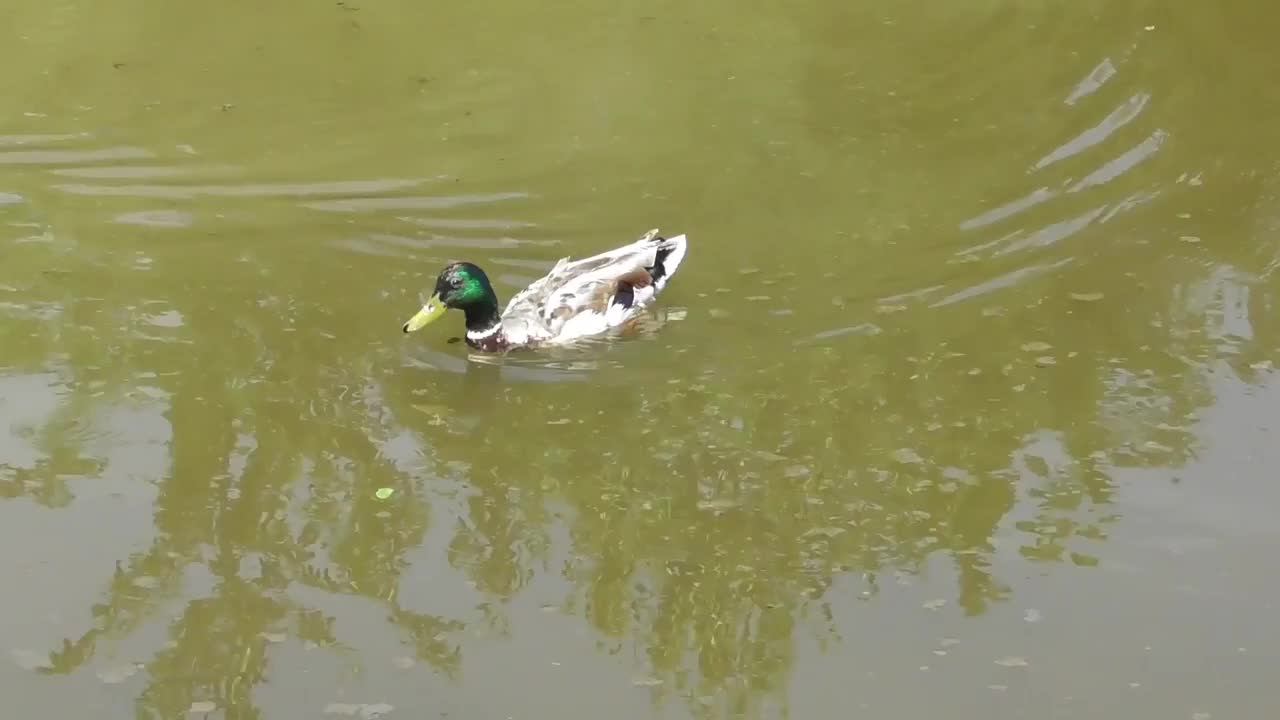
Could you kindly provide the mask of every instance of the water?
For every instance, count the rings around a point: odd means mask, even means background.
[[[17,2],[0,11],[0,319],[0,691],[5,717],[826,718],[1263,718],[1277,706],[1276,462],[1280,137],[1273,8],[1261,2],[907,3],[648,3],[632,6],[382,3]],[[399,331],[446,260],[469,259],[487,268],[504,299],[555,263],[627,242],[653,227],[690,236],[690,253],[641,338],[495,362],[468,357],[457,315],[408,338]]]

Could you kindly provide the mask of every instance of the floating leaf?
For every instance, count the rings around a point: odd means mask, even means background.
[[[380,500],[385,500],[391,497],[394,493],[394,489],[389,487],[383,487],[376,490],[375,497]]]
[[[1014,668],[1028,667],[1029,663],[1025,658],[1013,656],[1008,656],[995,661],[995,664],[1005,667]]]
[[[188,713],[195,714],[205,714],[213,712],[217,709],[216,703],[209,701],[198,701],[192,703],[188,709]]]
[[[1103,299],[1104,294],[1100,292],[1082,293],[1076,293],[1070,293],[1070,297],[1075,300],[1083,302],[1094,302]]]

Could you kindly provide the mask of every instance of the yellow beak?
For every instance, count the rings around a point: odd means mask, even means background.
[[[447,307],[439,298],[438,294],[433,294],[429,299],[426,305],[407,322],[403,325],[403,332],[409,333],[420,329],[440,318],[446,312]]]

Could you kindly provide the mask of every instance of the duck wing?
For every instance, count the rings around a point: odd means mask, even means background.
[[[502,315],[504,330],[510,338],[523,339],[528,342],[561,342],[604,332],[627,321],[661,292],[683,260],[687,247],[687,237],[662,238],[655,228],[633,243],[575,261],[562,257],[548,274],[512,297]]]

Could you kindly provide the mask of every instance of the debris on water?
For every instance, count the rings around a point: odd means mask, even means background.
[[[392,663],[397,669],[406,670],[413,668],[416,664],[416,660],[414,658],[407,656],[398,656],[392,659]]]
[[[800,536],[803,538],[818,535],[830,538],[835,537],[846,532],[845,528],[832,526],[828,527],[815,527],[808,530]]]
[[[942,647],[952,647],[960,644],[960,640],[955,638],[944,638],[940,640],[939,645]]]
[[[935,611],[940,609],[946,605],[946,600],[941,598],[930,600],[922,604],[923,608],[931,611]]]
[[[653,676],[639,676],[631,678],[632,685],[640,687],[648,687],[659,686],[663,684],[663,680]]]
[[[904,447],[896,450],[892,453],[892,457],[896,462],[904,464],[922,464],[924,460],[921,455],[913,449]]]
[[[1040,356],[1042,357],[1037,357],[1035,361],[1037,365],[1041,367],[1045,367],[1049,366],[1056,365],[1056,359],[1052,356]]]
[[[791,479],[795,479],[807,477],[811,474],[811,469],[803,465],[793,465],[787,467],[784,471],[784,476]]]
[[[100,680],[106,684],[118,684],[123,682],[135,675],[142,666],[140,663],[125,663],[99,670],[97,674]]]
[[[1014,668],[1019,668],[1028,667],[1029,663],[1025,658],[1014,656],[1008,656],[996,660],[995,664],[1003,667]]]
[[[213,712],[218,709],[216,703],[209,701],[198,701],[192,703],[188,710],[188,714],[205,714]]]
[[[157,587],[159,583],[157,578],[150,576],[140,576],[133,579],[131,584],[136,587],[144,589],[149,589]]]
[[[1028,608],[1024,614],[1024,621],[1030,623],[1037,623],[1042,619],[1042,615],[1040,611],[1033,608]]]
[[[1046,342],[1040,341],[1027,342],[1021,346],[1021,349],[1026,352],[1044,352],[1051,349],[1052,345]]]
[[[375,497],[380,500],[385,500],[391,497],[394,493],[394,489],[389,487],[383,487],[377,489],[375,492]]]
[[[1197,236],[1191,235],[1184,235],[1179,237],[1180,241],[1193,244],[1199,243],[1201,242],[1201,238]]]
[[[287,637],[285,633],[275,632],[264,632],[259,635],[270,643],[281,643],[285,641]]]
[[[936,649],[932,651],[934,655],[941,657],[947,655],[947,651],[940,649]]]
[[[734,499],[726,498],[718,498],[720,499],[702,500],[697,503],[697,508],[701,510],[708,510],[716,512],[720,512],[734,508],[740,505],[740,502]]]

